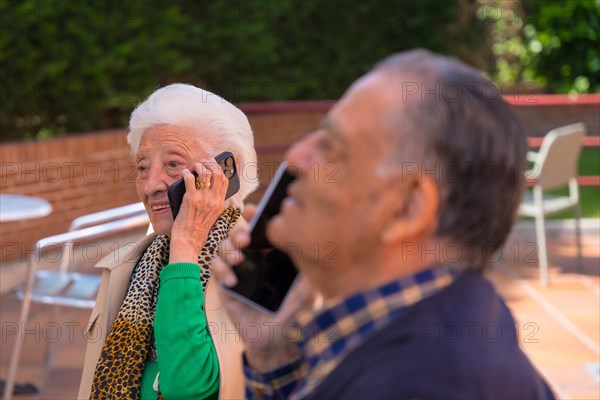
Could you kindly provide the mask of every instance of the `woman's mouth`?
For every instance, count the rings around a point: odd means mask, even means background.
[[[161,211],[169,208],[169,203],[165,204],[152,205],[151,208],[153,212],[159,212]]]

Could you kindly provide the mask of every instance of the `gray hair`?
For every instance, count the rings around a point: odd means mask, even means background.
[[[433,175],[440,188],[440,207],[438,217],[436,236],[453,239],[461,247],[463,256],[468,249],[468,264],[477,268],[483,268],[506,239],[512,227],[524,190],[524,172],[526,165],[526,138],[516,114],[502,98],[499,90],[476,70],[458,61],[423,50],[414,50],[389,57],[375,66],[374,71],[387,73],[404,100],[388,123],[392,143],[388,165],[407,167],[406,162],[412,163],[411,168]]]
[[[150,95],[144,102],[137,106],[131,115],[127,140],[133,156],[137,153],[143,133],[152,126],[163,124],[172,124],[181,125],[192,128],[204,139],[206,152],[215,156],[224,151],[229,151],[233,153],[237,163],[240,186],[239,192],[228,200],[228,205],[240,208],[243,207],[243,200],[258,187],[257,161],[252,130],[245,114],[232,104],[215,94],[188,84],[176,83],[159,89]]]

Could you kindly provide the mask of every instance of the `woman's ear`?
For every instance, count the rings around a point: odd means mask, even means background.
[[[439,188],[434,179],[423,174],[419,174],[408,182],[405,182],[405,190],[401,199],[396,202],[396,208],[390,213],[390,217],[379,237],[383,243],[406,242],[411,240],[420,238],[431,233],[436,228],[440,197]]]

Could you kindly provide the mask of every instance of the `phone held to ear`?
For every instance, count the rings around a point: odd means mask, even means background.
[[[240,187],[240,182],[234,157],[232,153],[228,151],[226,151],[216,156],[215,160],[220,166],[229,181],[227,190],[225,200],[237,193]],[[182,177],[169,186],[167,195],[174,219],[176,218],[180,208],[185,191],[186,193],[185,183]],[[198,175],[194,170],[193,173],[196,178]]]
[[[257,210],[249,225],[249,232],[251,239],[249,246],[243,250],[245,260],[240,264],[233,267],[238,279],[236,286],[229,288],[223,287],[228,293],[256,309],[267,314],[277,314],[290,289],[298,279],[298,272],[289,256],[283,252],[275,248],[266,235],[266,227],[270,220],[279,213],[281,204],[287,195],[287,187],[296,178],[286,171],[287,163],[282,163],[277,170],[273,179],[258,205]]]

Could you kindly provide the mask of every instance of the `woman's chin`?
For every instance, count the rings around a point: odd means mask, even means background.
[[[153,229],[153,230],[156,234],[163,235],[170,235],[173,224],[173,222],[169,223],[165,221],[151,221]]]

